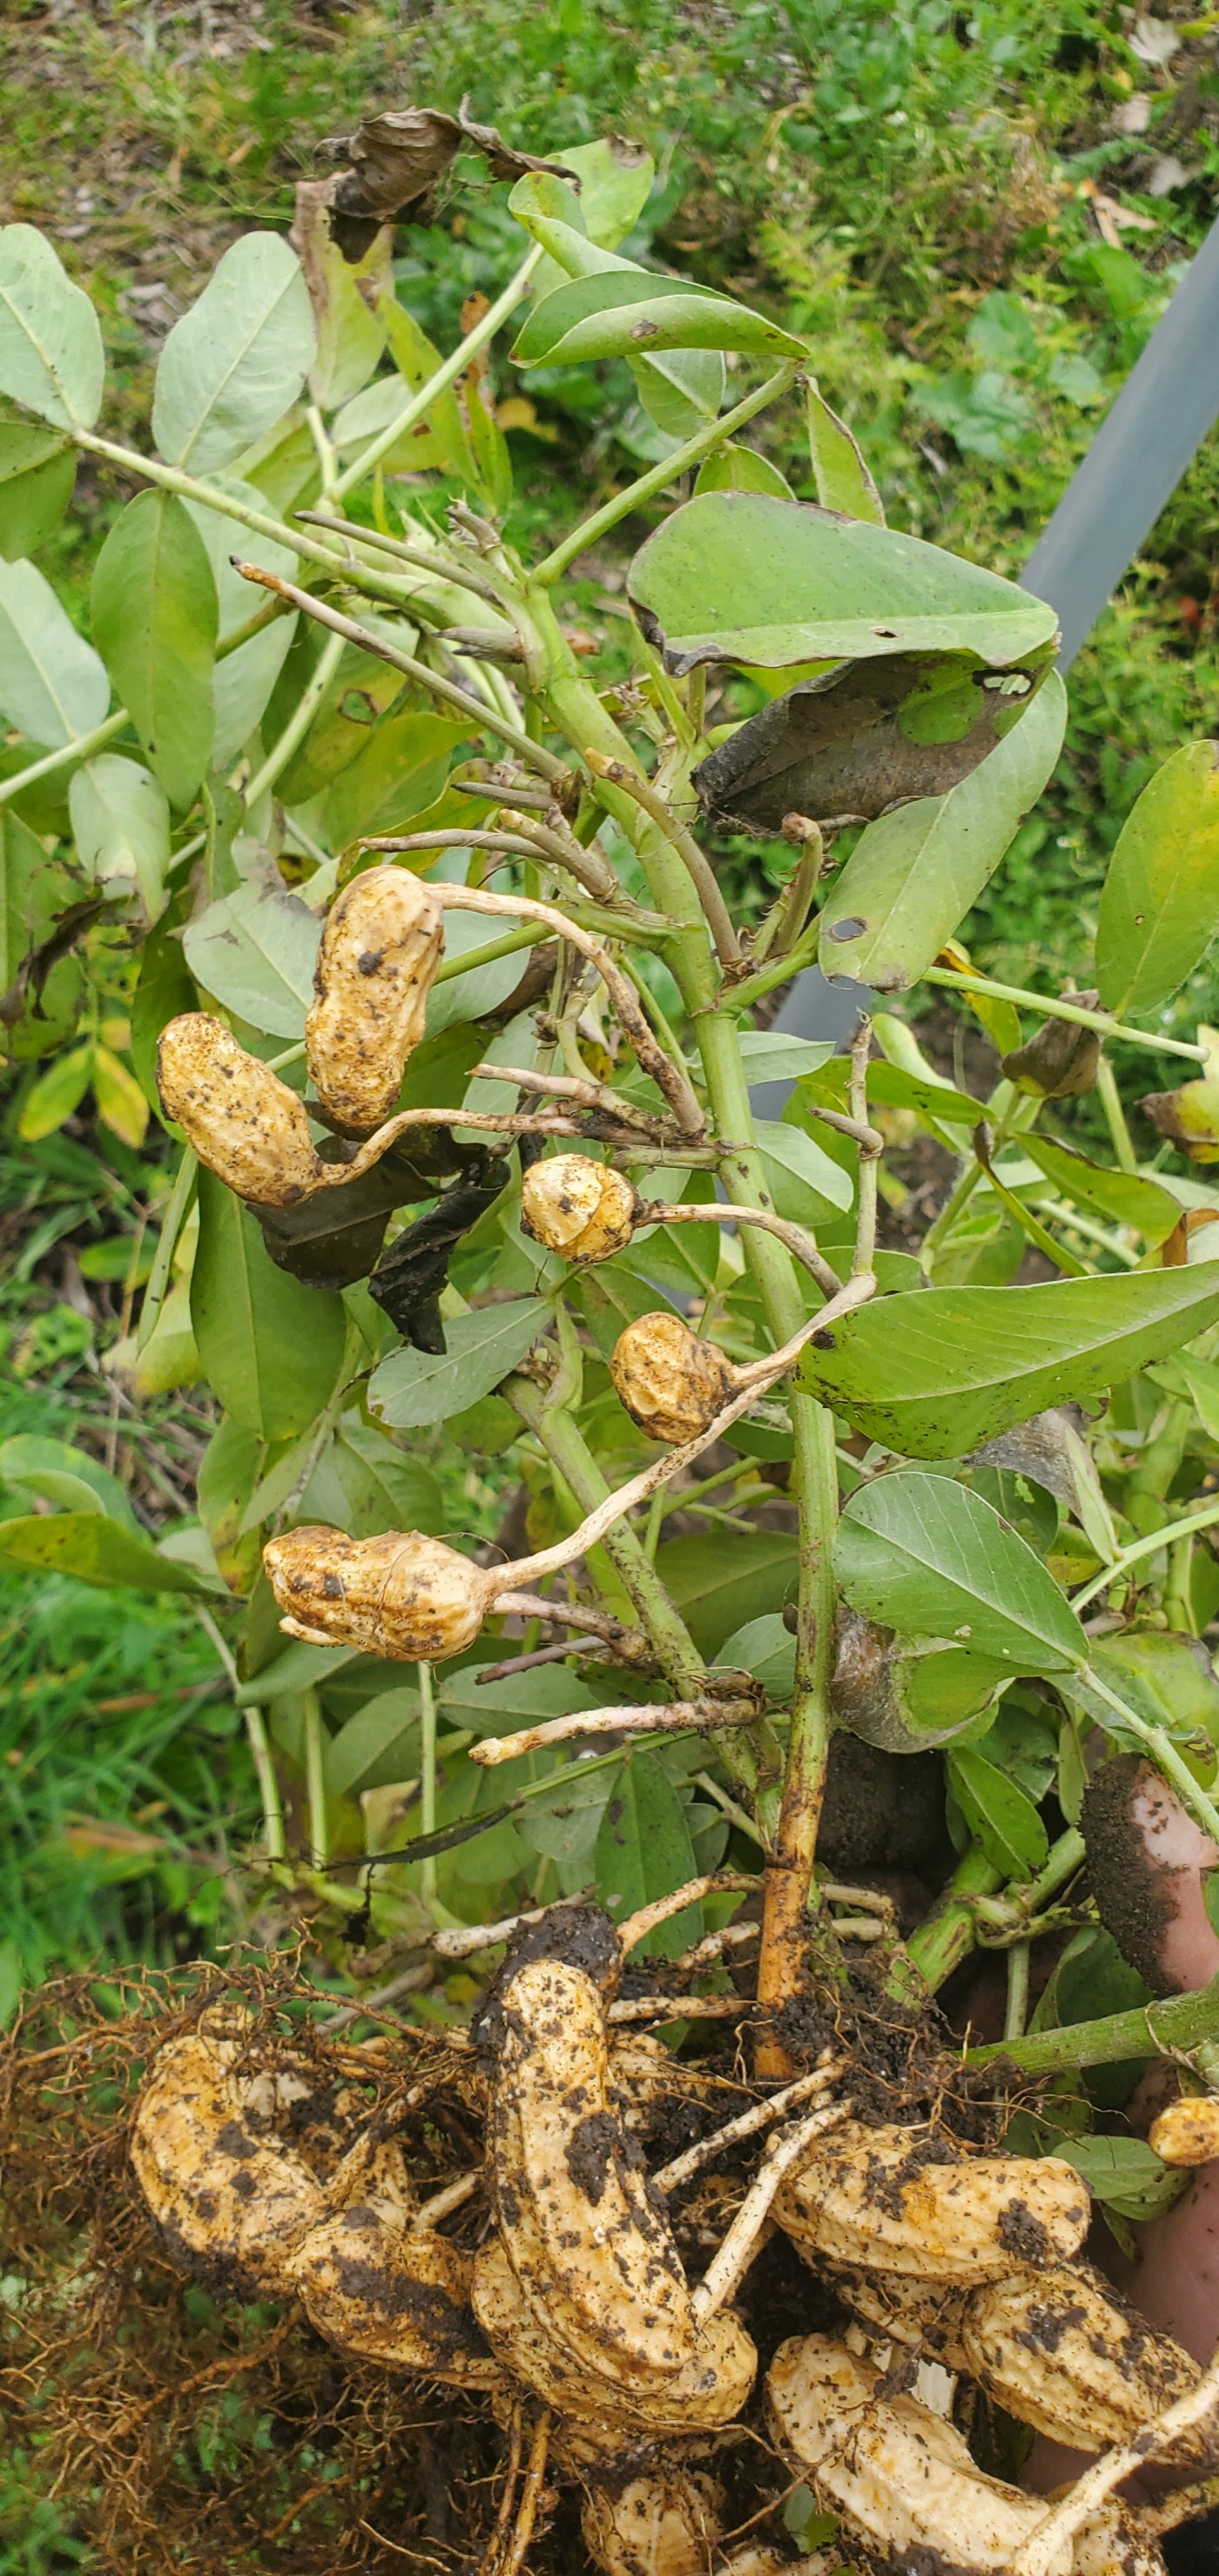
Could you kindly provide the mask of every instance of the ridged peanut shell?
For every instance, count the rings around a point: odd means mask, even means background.
[[[963,2287],[929,2284],[906,2276],[856,2267],[826,2264],[826,2277],[844,2305],[862,2322],[923,2358],[934,2360],[949,2372],[958,2373],[968,2367],[961,2342],[961,2322],[968,2294]]]
[[[493,1589],[485,1574],[457,1551],[419,1532],[389,1532],[360,1541],[330,1527],[306,1525],[268,1541],[262,1559],[288,1634],[312,1643],[353,1646],[387,1659],[434,1662],[460,1652],[478,1636]]]
[[[311,2229],[289,2259],[287,2269],[313,2326],[327,2341],[358,2358],[472,2387],[498,2385],[502,2375],[476,2324],[470,2306],[472,2257],[432,2229],[409,2227],[374,2201],[356,2200]]]
[[[586,2495],[580,2525],[588,2554],[607,2576],[706,2576],[718,2536],[724,2492],[712,2478],[696,2472],[673,2468],[653,2470],[617,2487],[595,2486]]]
[[[1007,2412],[1068,2447],[1090,2452],[1129,2442],[1146,2424],[1196,2387],[1200,2373],[1188,2353],[1126,2306],[1088,2266],[1056,2267],[1041,2273],[1021,2273],[978,2290],[965,2305],[960,2334],[967,2369]],[[1201,2427],[1182,2436],[1170,2456],[1177,2460],[1198,2459],[1207,2451]]]
[[[625,2380],[676,2373],[693,2353],[696,2325],[688,2287],[663,2208],[652,2200],[637,2151],[610,2101],[605,1997],[584,1969],[557,1958],[534,1958],[522,1964],[501,1993],[503,2032],[493,2089],[489,2139],[492,2194],[505,2250],[529,2305],[574,2358]]]
[[[558,2412],[595,2434],[605,2449],[619,2450],[625,2439],[671,2439],[713,2431],[735,2420],[749,2399],[757,2367],[756,2349],[730,2310],[721,2308],[697,2337],[691,2357],[680,2371],[626,2381],[596,2372],[564,2350],[548,2329],[546,2316],[529,2306],[501,2243],[491,2241],[476,2256],[471,2296],[474,2313],[491,2347],[511,2377],[523,2381]]]
[[[434,892],[404,868],[384,864],[357,876],[340,893],[328,914],[315,967],[314,998],[306,1018],[306,1058],[319,1101],[340,1126],[354,1133],[368,1133],[393,1114],[408,1057],[424,1035],[427,1001],[443,951],[443,916]]]
[[[1198,2167],[1219,2157],[1219,2097],[1182,2095],[1159,2114],[1150,2131],[1149,2144],[1165,2163],[1174,2168]]]
[[[169,2254],[188,2269],[201,2270],[248,2296],[292,2296],[288,2263],[294,2244],[325,2215],[325,2194],[302,2160],[283,2144],[262,2142],[244,2119],[240,2089],[231,2076],[225,2045],[197,2030],[173,2040],[160,2050],[138,2098],[129,2148],[136,2177]]]
[[[194,1012],[175,1017],[160,1035],[157,1063],[158,1090],[166,1117],[181,1126],[200,1161],[240,1197],[252,1204],[281,1208],[292,1206],[318,1186],[328,1170],[314,1148],[304,1102],[263,1063],[246,1052],[222,1023],[209,1014]]]
[[[951,2569],[958,2576],[1002,2576],[1047,2511],[1044,2502],[978,2470],[959,2431],[931,2410],[911,2398],[882,2399],[875,2394],[879,2374],[873,2365],[819,2335],[786,2340],[775,2355],[766,2383],[768,2420],[775,2443],[797,2470],[809,2477],[820,2503],[841,2516],[847,2540],[857,2536],[871,2553],[889,2552],[897,2565]],[[1067,2541],[1052,2561],[1048,2576],[1070,2576],[1071,2546]]]
[[[629,1244],[640,1205],[631,1182],[612,1168],[584,1156],[571,1154],[541,1159],[526,1170],[522,1183],[521,1208],[523,1228],[551,1251],[572,1263],[583,1264],[607,1259]]]
[[[1001,2277],[1020,2265],[1037,2269],[1072,2258],[1085,2238],[1092,2204],[1085,2184],[1065,2159],[1002,2156],[930,2161],[951,2151],[909,2129],[848,2122],[815,2143],[806,2162],[779,2187],[772,2213],[802,2253],[931,2282],[968,2284]]]
[[[731,1365],[715,1346],[692,1333],[676,1315],[656,1311],[629,1324],[618,1338],[610,1363],[612,1379],[623,1406],[640,1428],[653,1440],[676,1445],[701,1433],[731,1398],[736,1383]]]

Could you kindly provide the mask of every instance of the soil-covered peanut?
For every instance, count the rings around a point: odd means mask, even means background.
[[[689,2358],[678,2371],[626,2378],[616,2374],[611,2354],[600,2371],[570,2353],[548,2329],[548,2311],[534,2308],[525,2296],[502,2243],[494,2241],[478,2250],[471,2293],[474,2314],[491,2348],[511,2378],[523,2382],[609,2454],[619,2452],[625,2439],[670,2439],[712,2431],[734,2421],[749,2400],[758,2359],[752,2341],[729,2309],[720,2310],[697,2335]]]
[[[313,2326],[327,2341],[356,2357],[472,2387],[495,2386],[502,2376],[477,2327],[470,2306],[472,2257],[431,2228],[412,2228],[374,2199],[353,2201],[312,2228],[290,2256],[286,2268]]]
[[[248,2296],[291,2296],[289,2262],[293,2247],[325,2214],[325,2192],[302,2159],[280,2143],[266,2143],[245,2115],[241,2088],[231,2073],[232,2047],[198,2029],[172,2041],[159,2051],[138,2099],[131,2136],[130,2161],[170,2258]]]
[[[808,2476],[820,2503],[841,2516],[847,2540],[860,2539],[874,2564],[949,2571],[956,2576],[1002,2576],[1044,2515],[1044,2503],[978,2470],[959,2431],[912,2398],[877,2396],[877,2368],[820,2335],[790,2339],[780,2346],[766,2379],[767,2411],[774,2442],[799,2473]],[[1066,2541],[1048,2576],[1068,2576],[1072,2552]]]
[[[541,1160],[527,1169],[522,1182],[521,1210],[524,1229],[549,1250],[577,1265],[600,1261],[623,1249],[630,1240],[640,1206],[632,1184],[620,1173],[583,1155],[569,1154]]]
[[[1155,2331],[1087,2266],[1070,2266],[998,2281],[976,2292],[965,2305],[960,2338],[967,2368],[1006,2411],[1066,2446],[1089,2452],[1130,2441],[1144,2425],[1198,2385],[1198,2368],[1177,2343]],[[1172,2458],[1201,2458],[1206,2447],[1200,2430],[1183,2436]]]
[[[526,1958],[500,1991],[502,2031],[494,2080],[489,2135],[489,2181],[505,2251],[530,2306],[574,2359],[625,2380],[675,2373],[692,2356],[696,2324],[685,2277],[663,2208],[650,2194],[638,2149],[610,2102],[605,1997],[590,1973],[560,1957]]]
[[[968,2293],[960,2286],[931,2285],[910,2277],[851,2266],[825,2264],[824,2271],[840,2299],[855,2317],[905,2348],[957,2374],[968,2367],[961,2341],[961,2324]]]
[[[676,1315],[656,1311],[629,1323],[617,1340],[611,1361],[611,1375],[620,1400],[637,1425],[653,1440],[675,1445],[700,1434],[733,1396],[735,1381],[731,1364],[713,1344],[694,1335]]]
[[[262,1559],[288,1634],[312,1643],[353,1646],[385,1658],[418,1661],[441,1660],[460,1651],[479,1635],[492,1589],[482,1571],[452,1548],[419,1532],[390,1532],[357,1541],[330,1527],[306,1525],[267,1542]]]
[[[588,2490],[582,2514],[582,2532],[589,2555],[607,2576],[706,2576],[718,2536],[724,2493],[715,2480],[699,2472],[670,2467],[658,2468],[619,2485],[594,2485]]]
[[[1169,2166],[1181,2168],[1198,2167],[1219,2157],[1219,2097],[1181,2095],[1158,2115],[1150,2131],[1149,2142],[1153,2150]]]
[[[256,1205],[280,1208],[292,1206],[318,1186],[327,1169],[314,1148],[304,1102],[263,1063],[246,1052],[222,1023],[208,1013],[194,1012],[175,1017],[162,1032],[158,1047],[157,1084],[166,1117],[181,1126],[200,1161],[240,1197]]]
[[[306,1019],[306,1060],[320,1103],[342,1128],[358,1134],[369,1132],[390,1116],[396,1104],[407,1059],[424,1034],[427,1000],[443,951],[443,915],[433,892],[405,868],[384,864],[354,878],[338,896],[327,919],[315,968],[314,997]]]
[[[969,2283],[1004,2276],[1020,2265],[1035,2270],[1072,2258],[1087,2235],[1091,2205],[1087,2188],[1071,2166],[1059,2158],[964,2157],[937,2133],[848,2122],[815,2143],[806,2162],[780,2186],[772,2212],[803,2255],[898,2274],[928,2283]]]

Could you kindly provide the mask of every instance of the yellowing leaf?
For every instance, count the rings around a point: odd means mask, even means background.
[[[107,1047],[98,1044],[93,1057],[93,1081],[99,1116],[104,1124],[123,1142],[135,1149],[142,1144],[148,1123],[149,1107],[133,1075]]]

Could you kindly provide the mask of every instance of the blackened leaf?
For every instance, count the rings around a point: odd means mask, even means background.
[[[1030,1040],[1001,1057],[1002,1073],[1019,1088],[1041,1098],[1056,1099],[1083,1096],[1094,1087],[1100,1058],[1100,1034],[1076,1023],[1052,1019],[1043,1023]],[[1090,991],[1071,996],[1083,1007],[1096,1008],[1100,995]]]
[[[319,1192],[290,1209],[255,1208],[268,1253],[276,1266],[312,1288],[344,1288],[369,1275],[378,1260],[391,1211],[397,1206],[433,1196],[457,1160],[445,1129],[420,1131],[409,1153],[391,1149],[374,1168],[351,1182]]]
[[[484,152],[493,178],[518,180],[529,171],[545,171],[561,177],[574,177],[564,166],[518,152],[503,142],[496,129],[430,108],[411,108],[366,118],[354,134],[335,147],[350,154],[353,166],[340,174],[334,189],[331,227],[333,236],[348,261],[357,261],[369,249],[379,226],[409,212],[428,197],[447,172],[465,142]]]
[[[459,1242],[501,1193],[506,1177],[504,1157],[482,1152],[471,1159],[475,1166],[439,1198],[437,1204],[399,1236],[370,1279],[370,1294],[409,1344],[426,1352],[443,1356],[446,1342],[438,1301],[447,1280],[450,1259]]]
[[[693,777],[707,819],[768,833],[780,831],[785,815],[796,812],[820,821],[844,816],[872,820],[904,800],[942,795],[976,768],[1024,711],[1049,666],[1044,656],[998,672],[967,655],[901,654],[842,665],[803,683],[763,708],[695,770]]]

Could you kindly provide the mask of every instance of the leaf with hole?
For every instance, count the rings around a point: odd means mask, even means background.
[[[812,661],[871,658],[917,652],[969,652],[991,666],[1015,664],[1049,643],[1056,630],[1054,611],[1018,586],[921,540],[804,504],[790,504],[764,494],[724,492],[699,495],[670,515],[641,548],[630,570],[630,596],[643,629],[678,676],[704,663],[737,662],[775,668]]]
[[[831,1327],[828,1349],[810,1344],[799,1367],[802,1383],[871,1438],[906,1456],[948,1459],[963,1456],[1011,1426],[1067,1399],[1085,1403],[1188,1342],[1219,1318],[1219,1262],[1195,1266],[1022,1286],[939,1287],[875,1301]]]

